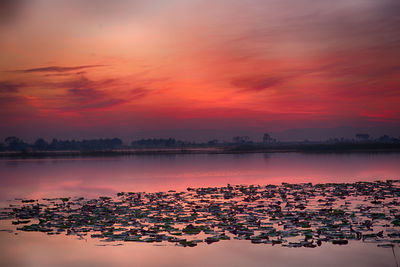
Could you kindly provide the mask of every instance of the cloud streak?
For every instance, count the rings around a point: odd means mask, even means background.
[[[270,89],[278,86],[285,82],[286,79],[279,77],[265,77],[261,76],[259,77],[251,77],[236,79],[232,81],[232,85],[236,87],[241,88],[239,92],[258,92]]]
[[[95,81],[82,76],[81,78],[71,81],[63,82],[55,85],[59,87],[68,89],[62,97],[66,100],[60,109],[65,110],[86,111],[103,109],[107,109],[129,103],[135,100],[146,97],[150,91],[142,87],[138,87],[130,90],[125,90],[126,92],[119,95],[113,94],[112,90],[125,85],[119,79],[106,79]]]
[[[106,65],[83,65],[79,66],[68,67],[62,66],[51,66],[36,68],[25,69],[19,70],[15,70],[12,72],[25,73],[40,73],[53,72],[60,73],[74,71],[91,68],[93,68],[102,67]]]
[[[19,87],[20,89],[23,85],[23,84],[11,82],[5,81],[0,81],[0,93],[15,93],[19,91]]]

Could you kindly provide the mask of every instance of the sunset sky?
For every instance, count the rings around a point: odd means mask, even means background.
[[[145,137],[175,137],[186,140],[228,139],[237,134],[246,134],[255,138],[263,132],[280,133],[293,129],[327,129],[321,138],[343,134],[340,129],[373,130],[377,133],[400,134],[400,1],[396,0],[209,0],[65,0],[1,0],[0,6],[0,138],[15,134],[29,141],[38,137],[75,138],[121,137],[128,141]]]

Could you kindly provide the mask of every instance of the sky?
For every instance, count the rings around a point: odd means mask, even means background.
[[[248,135],[260,140],[264,131],[285,139],[320,139],[350,135],[358,131],[369,131],[378,135],[385,133],[400,136],[400,2],[396,0],[295,0],[129,0],[0,0],[0,139],[13,134],[30,141],[39,138],[81,138],[120,137],[127,141],[147,137],[175,137],[185,140],[231,139],[235,135]]]

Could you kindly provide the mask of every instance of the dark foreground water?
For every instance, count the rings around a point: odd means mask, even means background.
[[[77,197],[96,198],[100,196],[112,196],[121,191],[141,191],[152,192],[173,190],[182,191],[189,187],[225,186],[229,184],[257,184],[264,185],[271,184],[312,182],[316,183],[370,181],[400,178],[400,154],[314,154],[278,153],[274,154],[206,155],[132,156],[128,157],[9,160],[0,160],[0,198],[3,207],[9,205],[14,198],[36,199],[58,197]],[[0,265],[5,266],[185,266],[379,266],[396,266],[396,255],[400,253],[398,245],[393,248],[378,248],[376,243],[352,241],[347,245],[342,246],[325,243],[319,248],[290,248],[260,244],[253,244],[244,240],[230,240],[209,245],[202,243],[192,248],[175,246],[168,243],[144,243],[126,242],[121,246],[117,244],[104,244],[95,239],[87,238],[80,240],[75,236],[55,235],[49,236],[43,233],[31,232],[10,232],[0,231]],[[16,230],[9,221],[0,221],[0,230]]]

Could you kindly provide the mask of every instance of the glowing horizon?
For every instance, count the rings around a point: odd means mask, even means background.
[[[345,1],[282,1],[240,0],[202,1],[195,0],[149,1],[95,1],[89,0],[77,1],[20,0],[2,2],[0,25],[0,124],[2,135],[36,136],[119,136],[125,133],[152,133],[207,130],[219,131],[237,129],[256,131],[282,131],[294,128],[332,128],[344,126],[394,128],[400,133],[400,23],[398,16],[400,5],[396,0],[375,1],[369,0]]]

